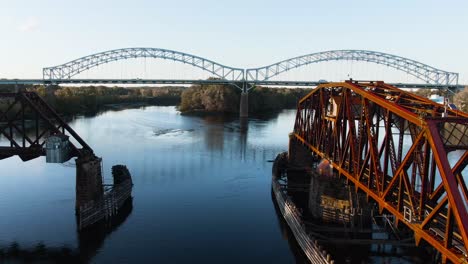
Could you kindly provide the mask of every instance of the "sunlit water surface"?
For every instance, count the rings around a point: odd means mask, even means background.
[[[292,263],[304,261],[291,236],[275,209],[271,196],[271,162],[279,152],[287,151],[288,133],[292,131],[296,110],[288,110],[260,118],[250,118],[247,133],[241,132],[239,119],[233,117],[213,116],[181,116],[174,107],[148,107],[113,112],[109,111],[93,117],[83,117],[73,120],[70,124],[103,160],[103,169],[106,182],[111,183],[111,165],[126,164],[133,175],[133,208],[120,222],[102,233],[78,234],[74,211],[75,193],[75,173],[74,160],[61,164],[46,164],[44,156],[24,163],[17,157],[1,160],[0,189],[0,252],[11,252],[15,247],[27,252],[36,252],[60,255],[65,253],[86,262],[101,263]],[[371,256],[366,257],[356,260],[360,263],[408,263],[404,261]]]
[[[120,263],[244,263],[267,262],[288,263],[295,262],[287,241],[283,238],[271,197],[271,161],[278,152],[287,150],[288,134],[292,129],[295,111],[289,110],[261,119],[250,119],[248,133],[241,133],[238,119],[219,116],[182,116],[172,107],[148,107],[114,112],[107,112],[91,118],[78,118],[69,123],[103,160],[105,180],[111,182],[110,167],[115,164],[126,164],[133,175],[133,209],[124,222],[98,242],[88,243],[78,236],[74,210],[75,188],[75,176],[74,159],[64,164],[46,164],[44,156],[24,163],[17,156],[0,161],[2,170],[0,178],[0,245],[5,250],[15,242],[22,249],[35,248],[39,242],[52,251],[64,247],[93,262]]]

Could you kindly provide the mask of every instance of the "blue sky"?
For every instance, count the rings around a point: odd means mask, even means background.
[[[79,57],[106,50],[127,47],[151,47],[172,49],[206,57],[224,64],[240,68],[261,66],[294,56],[326,50],[339,49],[365,49],[386,52],[417,60],[435,67],[460,73],[460,82],[468,84],[468,1],[412,1],[408,0],[380,1],[243,1],[212,1],[208,0],[188,1],[86,1],[43,1],[0,0],[0,32],[2,37],[0,43],[0,78],[40,78],[42,67],[60,64]]]

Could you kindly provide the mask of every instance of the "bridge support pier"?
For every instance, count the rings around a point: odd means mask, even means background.
[[[241,94],[240,103],[240,117],[243,118],[247,118],[248,116],[248,94],[247,90],[244,89]]]
[[[311,170],[313,163],[317,160],[308,148],[304,145],[291,133],[289,136],[288,160],[289,167],[296,169],[294,170],[299,170],[304,171]]]
[[[240,127],[240,131],[243,133],[247,132],[248,128],[248,117],[240,117],[239,119]]]
[[[56,105],[56,98],[54,93],[55,93],[53,85],[49,85],[51,84],[45,86],[45,93],[46,91],[45,98],[44,98],[47,102],[47,103],[53,107],[57,106]]]
[[[94,156],[95,155],[87,155],[89,156],[80,157],[76,159],[76,201],[75,208],[78,213],[79,208],[87,203],[98,199],[102,197],[104,192],[103,188],[102,177],[101,163],[102,159]]]

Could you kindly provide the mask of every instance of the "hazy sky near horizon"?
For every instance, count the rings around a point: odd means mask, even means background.
[[[61,64],[83,56],[112,49],[128,47],[148,47],[163,48],[186,52],[208,58],[226,65],[243,68],[263,66],[283,59],[314,52],[337,49],[365,49],[385,52],[413,59],[444,70],[460,72],[460,83],[468,83],[468,0],[452,1],[419,0],[369,1],[310,1],[251,1],[214,1],[210,0],[184,1],[119,1],[100,1],[94,0],[66,1],[0,0],[0,78],[41,78],[43,67]]]

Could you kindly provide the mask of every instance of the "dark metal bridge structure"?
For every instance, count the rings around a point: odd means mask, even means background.
[[[0,136],[6,139],[0,147],[0,159],[16,156],[26,161],[42,156],[46,156],[46,162],[61,163],[76,157],[76,211],[78,218],[78,227],[82,229],[104,218],[108,218],[118,210],[131,194],[131,180],[121,184],[116,184],[115,178],[113,186],[108,184],[106,189],[103,183],[101,167],[102,159],[96,156],[92,148],[68,125],[66,121],[39,96],[33,92],[20,91],[15,93],[0,93]],[[59,144],[55,141],[59,139]]]
[[[74,143],[70,143],[70,157],[77,157],[94,156],[93,149],[72,129],[68,125],[43,99],[33,92],[22,92],[18,93],[0,93],[0,98],[4,106],[0,112],[0,134],[8,140],[9,146],[0,146],[0,159],[4,159],[16,155],[18,155],[24,162],[45,155],[45,145],[47,137],[51,135],[66,135],[74,139]]]
[[[348,82],[321,84],[299,102],[294,128],[290,144],[298,144],[310,153],[329,160],[337,173],[355,187],[356,192],[363,192],[378,205],[380,212],[394,215],[398,225],[404,225],[413,231],[416,244],[427,243],[440,252],[444,263],[468,263],[468,190],[462,174],[468,163],[468,114],[460,111],[448,109],[444,106],[382,82]]]

